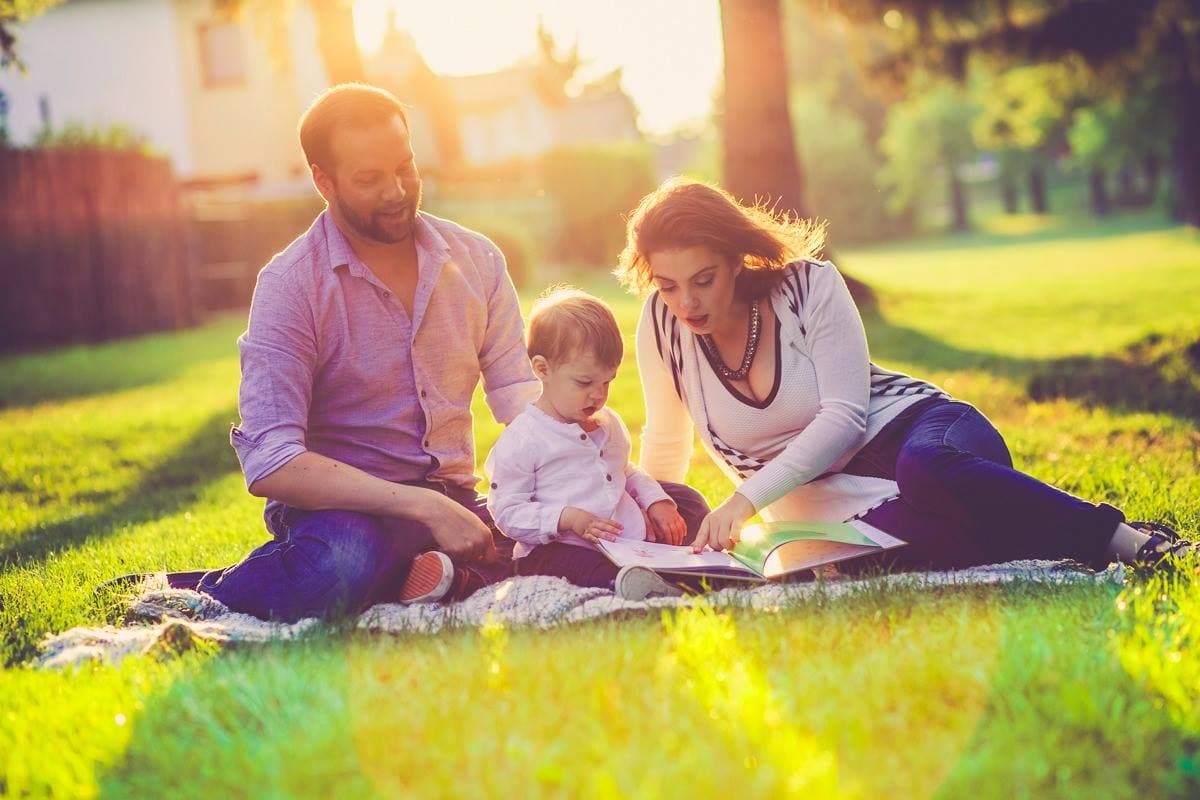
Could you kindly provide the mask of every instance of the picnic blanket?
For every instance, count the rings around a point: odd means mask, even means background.
[[[705,602],[717,608],[741,608],[774,611],[815,599],[834,600],[874,589],[1004,584],[1023,581],[1047,584],[1084,583],[1123,583],[1125,571],[1117,564],[1098,574],[1069,561],[1015,561],[955,571],[899,573],[863,579],[840,579],[803,583],[767,583],[744,588],[729,588],[700,596],[652,598],[638,602],[621,599],[608,590],[577,587],[562,579],[548,576],[517,577],[486,587],[459,603],[410,605],[382,604],[367,609],[351,623],[356,628],[380,634],[433,634],[444,630],[493,624],[546,628],[624,614],[636,614]],[[225,647],[292,639],[308,634],[321,623],[315,618],[288,624],[267,621],[233,611],[207,595],[191,591],[166,588],[165,575],[145,581],[130,602],[125,626],[80,627],[47,637],[40,645],[37,667],[62,668],[89,662],[115,663],[132,654],[174,654],[206,642]]]

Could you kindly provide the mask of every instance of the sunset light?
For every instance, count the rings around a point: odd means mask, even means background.
[[[647,133],[662,133],[706,117],[710,113],[713,94],[718,87],[722,63],[718,3],[714,0],[615,0],[601,5],[580,0],[512,0],[503,4],[481,0],[447,0],[434,4],[410,0],[358,0],[355,11],[358,40],[367,53],[379,47],[391,13],[395,13],[396,25],[409,32],[432,71],[447,75],[477,74],[502,69],[535,52],[538,19],[565,50],[577,42],[584,62],[578,79],[584,83],[619,67],[623,69],[623,84],[640,111],[640,124]]]
[[[1200,798],[1200,322],[1200,163],[1200,0],[0,0],[0,797],[497,798],[658,797],[694,800],[869,797]]]

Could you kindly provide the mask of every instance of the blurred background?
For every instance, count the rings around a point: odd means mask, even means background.
[[[607,273],[623,241],[623,215],[664,177],[680,173],[719,182],[739,197],[828,222],[830,248],[987,229],[1036,232],[1051,216],[1108,220],[1137,213],[1168,223],[1200,224],[1200,2],[1193,0],[610,0],[602,4],[580,0],[0,0],[0,351],[192,326],[219,312],[247,307],[258,269],[309,225],[321,206],[297,143],[296,120],[317,92],[339,81],[364,80],[388,88],[407,104],[428,210],[480,230],[502,247],[519,287]]]

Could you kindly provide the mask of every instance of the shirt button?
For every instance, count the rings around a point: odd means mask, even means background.
[[[604,451],[602,450],[600,450],[599,454],[602,458],[604,454]]]
[[[493,489],[499,488],[497,486],[497,483],[493,482],[489,486]]]
[[[611,474],[606,474],[606,480],[611,482],[612,481],[612,477]]]
[[[427,439],[423,441],[423,446],[427,448],[429,447],[430,443],[428,439]]]
[[[421,391],[420,389],[420,397],[422,398],[426,398],[427,394],[426,390],[422,389]]]
[[[581,441],[586,441],[587,437],[586,434],[580,434],[580,437],[579,437]]]

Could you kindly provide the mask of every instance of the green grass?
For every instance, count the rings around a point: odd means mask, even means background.
[[[1100,586],[869,590],[839,601],[817,596],[782,611],[719,613],[705,607],[679,614],[610,620],[551,631],[491,628],[424,637],[380,638],[326,629],[298,643],[43,673],[28,666],[38,641],[49,632],[119,619],[120,599],[93,591],[103,579],[123,572],[229,563],[263,540],[260,503],[247,495],[226,437],[236,415],[238,319],[222,319],[196,331],[0,359],[0,660],[0,795],[7,796],[709,796],[1137,796],[1196,796],[1200,787],[1200,581],[1157,579],[1117,590]],[[875,359],[935,380],[981,407],[1006,433],[1019,466],[1064,488],[1194,532],[1200,527],[1199,348],[1200,236],[1139,216],[1107,224],[1019,220],[968,235],[839,253],[843,268],[874,286],[880,303],[867,319]],[[631,357],[618,378],[612,401],[635,431],[642,422],[641,398]],[[698,453],[689,480],[715,502],[728,491],[715,468]],[[613,299],[631,344],[637,305],[597,276],[591,287]],[[477,402],[480,459],[500,430]]]

